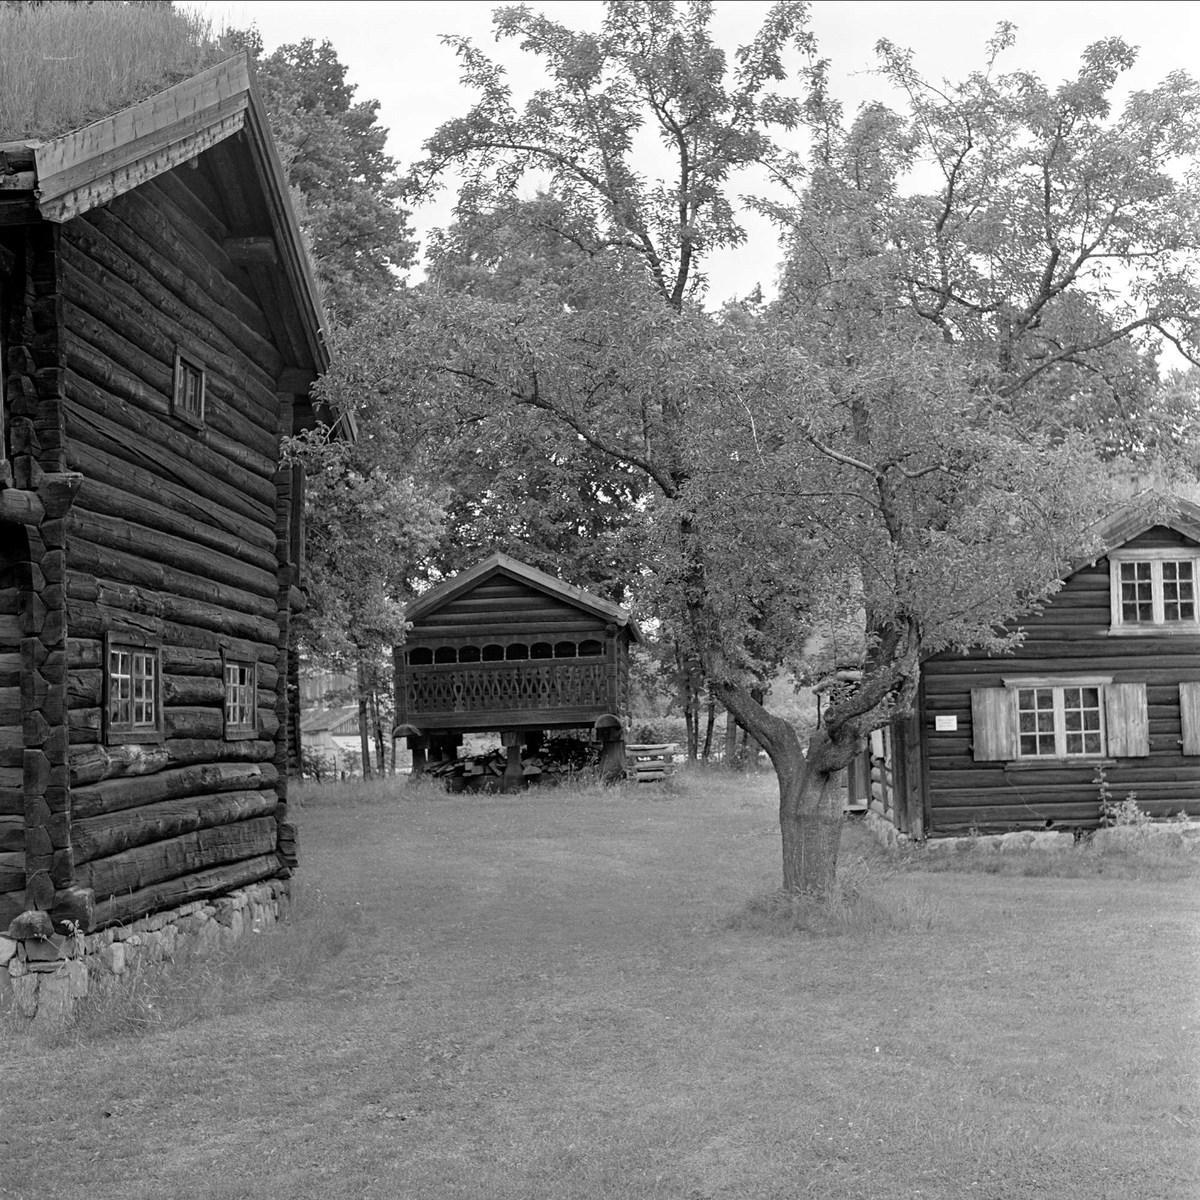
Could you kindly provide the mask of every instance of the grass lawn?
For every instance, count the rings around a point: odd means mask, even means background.
[[[773,781],[696,776],[662,789],[458,796],[329,788],[305,793],[296,915],[287,928],[132,993],[52,1045],[0,1024],[0,1196],[139,1200],[164,1197],[287,1200],[309,1197],[722,1200],[729,1198],[1196,1200],[1200,1193],[1200,871],[1187,860],[1097,862],[1064,875],[1014,855],[1010,874],[925,868],[918,856],[885,856],[855,827],[847,828],[842,859],[860,897],[845,904],[831,932],[796,932],[762,899],[778,884]]]

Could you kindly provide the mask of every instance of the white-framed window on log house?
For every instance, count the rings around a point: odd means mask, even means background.
[[[1110,553],[1111,632],[1118,634],[1157,632],[1200,633],[1200,612],[1197,601],[1197,584],[1200,579],[1200,550],[1193,554],[1181,547],[1169,549],[1114,551]]]
[[[1002,687],[971,689],[973,755],[976,761],[1005,761],[1013,765],[1065,765],[1116,758],[1148,756],[1149,752],[1148,718],[1145,683],[1113,683],[1111,677],[1086,676],[1058,677],[1025,676],[1005,679]]]
[[[223,654],[224,690],[224,733],[226,740],[240,740],[254,738],[257,734],[256,692],[257,688],[257,663]]]
[[[175,359],[172,404],[172,415],[188,423],[198,427],[203,425],[205,408],[205,368],[199,361],[177,349]]]
[[[105,712],[104,717],[106,742],[112,744],[162,741],[164,729],[162,703],[161,670],[161,646],[138,636],[112,633],[106,637]]]

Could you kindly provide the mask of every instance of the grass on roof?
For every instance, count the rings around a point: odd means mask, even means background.
[[[0,4],[0,142],[56,137],[144,99],[227,56],[206,17],[165,3],[102,3]]]

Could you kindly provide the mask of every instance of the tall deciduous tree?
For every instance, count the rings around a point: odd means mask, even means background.
[[[411,266],[416,248],[407,224],[408,212],[399,204],[403,186],[395,161],[385,152],[387,130],[378,124],[378,101],[355,101],[356,87],[346,81],[347,69],[328,40],[318,44],[311,39],[282,46],[266,56],[257,30],[233,32],[229,37],[250,54],[290,183],[299,201],[302,223],[309,238],[326,306],[341,324],[351,323],[365,305],[398,287],[401,272]]]
[[[657,574],[715,694],[769,752],[779,777],[784,883],[790,890],[828,887],[833,877],[841,812],[837,775],[875,730],[912,702],[922,653],[951,646],[1011,644],[1000,627],[1052,587],[1089,514],[1086,461],[1065,416],[1046,429],[1030,418],[1052,400],[1061,414],[1111,349],[1140,330],[1159,329],[1186,346],[1189,334],[1174,303],[1192,286],[1186,256],[1195,247],[1186,194],[1160,169],[1152,186],[1178,209],[1178,220],[1148,226],[1143,241],[1120,218],[1146,189],[1148,144],[1195,154],[1192,85],[1179,80],[1152,102],[1135,96],[1121,121],[1107,122],[1102,96],[1113,81],[1108,50],[1090,51],[1080,78],[1052,94],[1028,76],[1001,86],[984,72],[966,88],[982,108],[965,122],[978,129],[998,88],[1006,112],[1024,92],[1045,96],[1041,125],[1004,120],[987,139],[948,146],[951,116],[940,116],[915,75],[885,46],[885,64],[909,94],[909,113],[868,111],[846,131],[810,56],[804,102],[770,95],[789,45],[811,53],[802,4],[778,4],[731,74],[708,34],[710,5],[613,4],[600,35],[575,34],[520,7],[497,14],[498,30],[544,58],[551,83],[516,113],[499,70],[470,45],[458,42],[467,80],[484,93],[480,106],[430,139],[426,177],[452,163],[467,173],[461,205],[493,203],[533,165],[547,172],[575,218],[571,236],[586,252],[587,288],[606,302],[575,309],[554,293],[529,292],[518,306],[434,293],[380,321],[388,372],[484,421],[533,410],[650,480]],[[788,302],[772,318],[732,321],[696,308],[704,252],[741,236],[725,191],[737,169],[753,162],[784,174],[801,199],[779,215],[799,218]],[[753,697],[754,670],[815,640],[830,646],[849,639],[865,656],[861,678],[836,691],[808,745]],[[804,121],[814,135],[811,176],[774,146],[766,126]],[[1118,314],[1090,260],[1119,265],[1144,312],[1136,318]],[[658,132],[674,166],[657,180],[635,166],[634,145],[645,128]],[[1077,189],[1112,197],[1108,208],[1078,212]],[[916,195],[927,160],[946,186],[934,194]],[[978,152],[988,165],[978,190],[960,187]],[[981,226],[979,208],[1008,195],[1004,210]],[[1082,249],[1060,276],[1069,232]],[[1103,152],[1099,175],[1082,176],[1088,155]],[[1012,126],[1008,154],[995,140]]]

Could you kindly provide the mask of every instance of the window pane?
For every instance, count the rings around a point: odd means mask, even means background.
[[[1054,689],[1050,688],[1018,689],[1019,754],[1023,756],[1052,756],[1056,755],[1053,706]]]
[[[109,657],[109,731],[117,733],[154,732],[158,726],[158,688],[157,684],[158,656],[156,650],[125,646],[111,646]]]
[[[1193,565],[1191,561],[1165,561],[1162,565],[1164,621],[1195,621],[1195,598],[1193,572]]]
[[[1064,753],[1069,756],[1075,756],[1100,753],[1100,689],[1095,687],[1063,688],[1063,705],[1065,736],[1064,741]]]
[[[1122,620],[1129,622],[1153,622],[1153,590],[1151,564],[1147,562],[1124,562],[1119,564],[1120,569]]]

